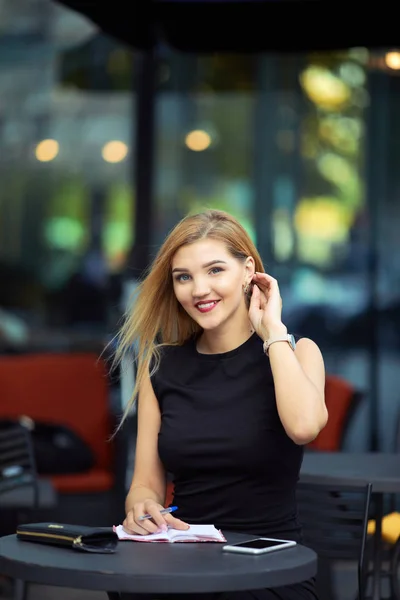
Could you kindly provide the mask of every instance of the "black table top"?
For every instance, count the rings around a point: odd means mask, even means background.
[[[296,583],[315,576],[317,568],[317,556],[312,550],[300,545],[291,548],[260,556],[242,555],[223,552],[221,543],[148,543],[125,541],[119,542],[117,553],[109,555],[88,553],[18,540],[15,535],[0,537],[0,572],[13,578],[49,585],[114,592],[149,593],[200,593],[267,588]],[[250,535],[224,532],[229,543],[243,541],[255,537]]]
[[[300,475],[301,481],[308,482],[329,482],[333,480],[343,483],[372,483],[372,492],[387,493],[400,493],[400,454],[392,453],[378,453],[368,452],[364,453],[330,452],[305,452]]]

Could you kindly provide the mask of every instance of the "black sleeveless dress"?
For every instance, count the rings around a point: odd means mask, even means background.
[[[303,448],[295,444],[287,435],[282,425],[277,411],[272,373],[268,357],[263,352],[261,339],[254,333],[246,342],[234,350],[221,354],[201,354],[197,352],[195,338],[178,347],[171,346],[163,347],[159,369],[152,377],[152,385],[161,410],[161,425],[158,442],[159,455],[165,468],[174,477],[174,502],[179,508],[174,515],[192,524],[214,524],[217,528],[258,535],[301,541],[301,531],[297,516],[295,490],[303,455]],[[219,598],[302,600],[313,600],[317,599],[314,578],[305,582],[275,589],[213,595]]]

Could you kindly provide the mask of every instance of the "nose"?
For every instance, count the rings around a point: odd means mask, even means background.
[[[193,281],[192,294],[193,298],[202,298],[207,296],[210,292],[210,287],[207,281],[206,281],[202,278],[198,278]]]

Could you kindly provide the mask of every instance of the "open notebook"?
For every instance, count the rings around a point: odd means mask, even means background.
[[[184,530],[170,529],[166,532],[150,534],[146,536],[129,534],[124,530],[122,524],[113,528],[120,540],[129,540],[141,542],[167,542],[171,543],[178,542],[227,542],[221,531],[217,530],[213,525],[190,525],[189,530]]]

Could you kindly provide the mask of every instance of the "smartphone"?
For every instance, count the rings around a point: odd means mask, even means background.
[[[290,540],[284,540],[272,538],[263,538],[252,539],[247,541],[223,546],[222,550],[228,552],[240,553],[256,555],[268,553],[295,546],[297,542]]]

